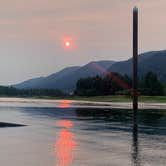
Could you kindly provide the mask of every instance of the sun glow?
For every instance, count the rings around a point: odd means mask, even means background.
[[[71,49],[73,46],[73,40],[70,38],[65,38],[63,41],[63,45],[65,49]]]
[[[68,47],[70,46],[70,42],[67,41],[65,44],[67,48]]]
[[[57,107],[62,108],[69,108],[71,106],[72,102],[69,100],[60,100],[59,102],[59,106]]]
[[[61,127],[60,132],[59,130],[58,135],[55,144],[55,150],[56,162],[56,166],[70,166],[68,165],[72,164],[73,160],[75,157],[75,151],[77,148],[77,143],[74,137],[74,135],[71,130],[69,129],[73,127],[73,125],[72,121],[68,120],[60,120],[56,122],[56,126]]]

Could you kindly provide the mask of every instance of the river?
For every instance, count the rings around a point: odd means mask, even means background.
[[[84,166],[153,166],[166,166],[166,110],[140,110],[138,116],[138,132],[132,128],[132,110],[100,108],[71,108],[67,103],[50,108],[29,106],[27,107],[7,104],[3,103],[0,107],[0,122],[23,124],[27,126],[17,127],[0,127],[0,163],[4,166]]]

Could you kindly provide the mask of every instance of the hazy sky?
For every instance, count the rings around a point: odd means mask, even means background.
[[[4,0],[0,2],[0,84],[10,84],[15,83],[38,76],[44,76],[57,71],[66,66],[77,65],[81,65],[93,60],[122,60],[131,57],[132,53],[131,47],[132,45],[132,9],[135,4],[139,7],[139,19],[140,25],[139,29],[140,33],[140,40],[139,42],[140,52],[155,50],[166,49],[166,0],[93,0]],[[62,43],[63,39],[67,37],[73,38],[73,48],[69,50],[64,50]]]

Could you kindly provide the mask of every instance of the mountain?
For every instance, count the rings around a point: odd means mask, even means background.
[[[33,88],[52,89],[59,89],[70,92],[70,91],[74,91],[77,80],[81,78],[94,76],[98,75],[102,75],[107,71],[113,72],[117,72],[123,75],[126,74],[131,77],[132,77],[132,58],[129,59],[125,61],[116,62],[112,61],[103,61],[91,62],[83,66],[77,66],[64,68],[64,69],[56,73],[50,75],[46,77],[41,77],[28,80],[13,86],[19,89],[29,89]],[[139,55],[138,58],[138,69],[139,77],[141,77],[150,71],[156,73],[159,79],[166,82],[166,50],[162,50],[164,51],[153,51],[144,53]]]
[[[13,85],[15,88],[22,89],[40,88],[50,88],[46,85],[49,84],[51,84],[49,83],[54,81],[54,79],[60,79],[73,72],[80,68],[80,66],[74,66],[72,67],[67,67],[60,71],[56,73],[54,73],[50,75],[47,77],[41,77],[30,79],[21,83],[14,85]]]
[[[159,80],[164,81],[166,82],[166,50],[161,50],[163,51],[154,51],[141,54],[138,57],[138,71],[139,77],[141,77],[147,73],[147,72],[151,71],[157,74]],[[125,74],[126,74],[131,77],[132,77],[132,60],[131,58],[128,60],[115,63],[111,66],[110,65],[109,71],[112,72],[117,72],[124,75]]]
[[[99,61],[95,62],[91,62],[81,67],[80,66],[68,67],[56,73],[50,75],[46,77],[41,77],[28,80],[18,84],[14,85],[13,86],[19,89],[29,89],[33,88],[50,89],[59,89],[70,92],[70,91],[74,91],[77,80],[81,78],[99,75],[103,75],[104,71],[108,69],[111,65],[115,63],[114,61]]]

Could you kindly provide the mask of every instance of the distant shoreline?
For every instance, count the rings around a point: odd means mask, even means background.
[[[25,98],[1,97],[0,100],[0,107],[38,107],[45,108],[43,107],[52,108],[105,108],[110,109],[108,108],[127,109],[132,109],[132,102],[130,101],[116,101],[98,101],[84,100],[86,99],[82,100],[64,99],[45,99],[29,98]],[[166,109],[166,102],[139,102],[139,108],[142,109]]]
[[[132,102],[132,100],[131,96],[125,95],[114,95],[110,96],[69,96],[59,97],[43,96],[31,96],[33,97],[16,96],[10,97],[12,96],[1,96],[0,98],[12,98],[29,99],[36,99],[53,100],[70,100],[83,101],[106,102]],[[166,96],[139,96],[139,102],[152,103],[166,103]]]

